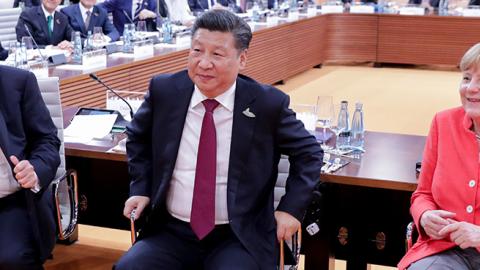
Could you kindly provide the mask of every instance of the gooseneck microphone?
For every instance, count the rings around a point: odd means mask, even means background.
[[[129,108],[130,112],[131,119],[133,119],[133,114],[134,116],[133,110],[130,104],[114,90],[103,82],[100,78],[97,77],[94,73],[90,73],[89,76],[91,78],[102,85],[108,90],[111,92],[124,102],[126,103]]]
[[[41,52],[41,51],[35,39],[29,29],[27,25],[28,24],[24,24],[24,26],[29,36],[30,37],[31,37],[34,44],[39,54],[42,59],[42,61],[45,61],[46,59]]]
[[[127,12],[126,11],[122,9],[122,10],[124,14],[127,18],[131,24],[134,24],[134,22]]]

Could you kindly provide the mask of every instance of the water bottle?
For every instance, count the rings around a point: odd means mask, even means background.
[[[383,0],[378,0],[377,5],[377,13],[384,13],[384,11],[385,1]]]
[[[73,55],[72,59],[74,63],[81,63],[82,61],[82,46],[81,35],[79,31],[77,31],[74,33],[73,40]]]
[[[355,111],[353,115],[351,129],[351,138],[350,145],[356,147],[363,148],[364,144],[364,132],[365,132],[364,128],[363,109],[362,110],[363,104],[359,102],[357,102],[355,108],[356,106]]]
[[[349,121],[348,102],[346,101],[341,101],[341,105],[340,112],[339,112],[337,125],[339,129],[340,130],[341,130],[337,138],[336,147],[341,150],[344,149],[348,148],[350,145],[350,134],[351,136],[349,125]]]
[[[91,31],[88,31],[86,40],[85,41],[84,51],[88,52],[93,50],[93,46],[92,33]]]
[[[255,22],[259,22],[260,20],[260,7],[257,1],[254,1],[253,7],[252,10],[252,20]]]
[[[23,58],[24,58],[22,54],[22,47],[20,42],[16,42],[15,47],[15,67],[20,68],[22,67],[23,63]]]
[[[163,42],[171,44],[173,41],[173,36],[172,25],[169,19],[167,18],[166,17],[163,21],[162,26]]]
[[[294,11],[298,8],[297,1],[298,0],[290,0],[290,4],[289,6],[290,10]]]
[[[438,14],[441,16],[447,16],[448,14],[448,0],[441,0],[439,1]]]
[[[126,53],[130,53],[133,51],[132,48],[132,37],[131,28],[128,23],[124,25],[123,40],[123,52]]]

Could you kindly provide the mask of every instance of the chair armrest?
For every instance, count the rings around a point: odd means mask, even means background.
[[[68,170],[64,175],[52,181],[52,191],[57,229],[59,240],[65,240],[71,236],[77,226],[78,218],[78,193],[77,174],[75,170]]]

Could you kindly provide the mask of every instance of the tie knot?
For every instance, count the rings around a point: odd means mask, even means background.
[[[215,109],[219,104],[219,102],[214,99],[207,99],[203,101],[202,102],[205,108],[206,112],[213,112]]]
[[[53,19],[52,15],[48,15],[47,17],[48,21],[51,21]]]
[[[89,11],[86,11],[86,15],[89,16],[91,15],[91,11],[87,10]]]

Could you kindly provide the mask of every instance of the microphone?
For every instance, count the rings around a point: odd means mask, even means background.
[[[134,23],[132,19],[125,10],[122,9],[122,11],[127,18],[130,22],[131,24],[135,24]]]
[[[131,119],[133,119],[133,114],[134,116],[133,110],[130,104],[114,90],[103,82],[100,78],[97,77],[94,73],[90,73],[89,76],[92,79],[96,81],[102,85],[108,90],[111,92],[124,102],[126,103],[129,108],[130,112]]]
[[[24,24],[24,26],[29,36],[30,37],[31,37],[34,44],[39,54],[42,59],[42,61],[45,61],[46,58],[45,58],[41,52],[41,51],[36,41],[30,31],[27,25],[28,24]]]

